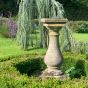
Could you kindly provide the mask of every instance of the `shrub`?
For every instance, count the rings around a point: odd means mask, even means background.
[[[34,72],[34,75],[37,70],[41,70],[45,69],[45,65],[43,61],[43,56],[41,55],[37,56],[39,55],[32,55],[31,53],[31,55],[23,57],[16,57],[12,59],[1,62],[0,63],[0,87],[3,88],[20,88],[18,87],[25,88],[87,88],[88,86],[88,77],[86,77],[81,77],[77,79],[75,78],[74,80],[74,73],[73,75],[73,79],[65,80],[64,81],[62,80],[50,78],[50,79],[43,80],[39,78],[34,76],[33,74]],[[72,54],[68,52],[69,53],[64,53],[64,59],[65,57],[64,62],[62,68],[65,72],[67,69],[71,69],[72,66],[73,68],[74,66],[76,71],[76,72],[72,72],[77,74],[80,75],[80,72],[82,76],[84,75],[82,73],[87,72],[86,75],[88,72],[88,64],[87,57],[84,56],[86,55],[80,55]],[[82,69],[77,71],[76,69]],[[74,71],[74,68],[72,70]],[[31,74],[33,75],[30,75]]]
[[[0,34],[1,34],[6,37],[16,37],[17,29],[18,29],[16,21],[15,21],[12,19],[4,18],[0,18]]]
[[[71,48],[71,52],[77,54],[88,54],[88,43],[87,42],[79,41],[77,42],[76,40],[74,43],[73,41]]]
[[[16,37],[17,29],[18,29],[16,21],[12,20],[11,18],[8,23],[9,29],[9,36],[12,37]]]
[[[9,30],[8,25],[7,27],[4,23],[3,25],[0,25],[0,34],[4,35],[2,36],[5,37],[9,37]]]
[[[82,22],[80,23],[78,23],[78,29],[75,31],[78,33],[88,33],[88,23]]]
[[[74,32],[81,33],[88,33],[88,21],[70,21],[69,24],[70,29]]]

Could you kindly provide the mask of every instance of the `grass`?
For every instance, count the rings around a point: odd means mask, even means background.
[[[88,77],[82,77],[78,79],[77,78],[65,80],[54,79],[50,78],[52,79],[47,79],[43,80],[33,75],[30,75],[30,73],[34,73],[38,70],[42,70],[46,68],[46,67],[43,62],[44,55],[38,54],[40,55],[33,55],[35,54],[30,55],[29,53],[29,56],[17,57],[15,57],[12,59],[0,62],[0,87],[3,88],[20,88],[18,87],[23,88],[87,88],[88,86]],[[83,59],[84,55],[76,55],[69,53],[65,53],[64,56],[65,60],[63,65],[62,68],[64,72],[67,68],[68,69],[73,66],[77,63],[77,60]]]
[[[88,33],[73,33],[74,38],[78,40],[76,41],[79,41],[88,42]]]
[[[34,52],[36,53],[34,54],[38,54],[40,50],[41,52],[39,53],[44,53],[43,52],[45,53],[46,49],[42,49],[44,50],[37,48],[39,49],[32,48],[32,47],[27,51],[21,50],[19,46],[17,46],[16,41],[15,39],[5,38],[0,36],[0,59],[1,57],[5,57],[9,56],[7,57],[12,56],[13,56],[17,55],[15,56],[19,55],[17,56],[25,54],[30,54]]]
[[[30,54],[34,52],[36,53],[43,53],[43,55],[46,51],[46,49],[41,49],[37,48],[37,49],[31,47],[29,50],[30,51],[27,51],[21,50],[19,46],[17,46],[16,41],[15,39],[5,38],[1,35],[0,36],[0,57],[14,56],[17,55]],[[74,33],[73,36],[79,41],[88,42],[88,34],[82,34]],[[40,51],[41,51],[42,52],[40,52]]]
[[[81,76],[81,78],[75,78],[67,80],[53,79],[52,78],[50,79],[43,80],[39,78],[34,75],[33,75],[36,71],[40,70],[40,71],[45,69],[46,67],[43,61],[44,56],[46,51],[46,49],[40,49],[30,48],[29,51],[24,51],[19,48],[19,46],[17,46],[15,39],[5,38],[1,35],[0,36],[0,88],[88,88],[88,77],[84,76]],[[81,69],[85,70],[88,75],[88,57],[85,56],[87,55],[77,55],[69,53],[63,53],[64,58],[64,62],[61,68],[64,72],[68,69],[74,66],[79,63],[80,66],[78,66],[82,68]]]

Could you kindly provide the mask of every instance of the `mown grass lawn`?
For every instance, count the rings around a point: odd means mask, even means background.
[[[1,57],[5,57],[9,56],[7,57],[12,56],[16,56],[28,54],[29,54],[35,53],[34,54],[38,53],[36,54],[41,53],[45,53],[46,49],[44,49],[36,48],[36,49],[32,47],[28,49],[30,50],[26,51],[25,51],[21,49],[19,49],[21,48],[17,45],[16,40],[17,39],[5,38],[1,36],[0,37],[0,59]]]
[[[16,40],[14,39],[8,38],[4,38],[1,34],[0,36],[0,57],[4,57],[16,55],[20,55],[27,54],[35,52],[35,53],[45,53],[46,51],[46,49],[41,49],[37,48],[37,49],[31,47],[28,51],[25,51],[19,48],[21,47],[17,46]],[[78,40],[76,41],[79,41],[88,42],[88,34],[84,34],[86,33],[82,34],[84,33],[73,33],[74,38]],[[40,51],[41,51],[42,52],[40,52]]]
[[[74,38],[78,40],[76,41],[79,41],[88,42],[88,33],[73,33]]]

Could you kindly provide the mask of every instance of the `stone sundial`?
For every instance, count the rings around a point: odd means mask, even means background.
[[[63,57],[60,50],[59,43],[59,32],[62,27],[66,24],[68,20],[66,19],[50,18],[52,19],[48,18],[44,18],[39,21],[44,25],[42,26],[44,26],[48,29],[49,33],[49,46],[45,56],[44,61],[47,66],[47,70],[46,68],[45,71],[44,70],[41,76],[42,77],[54,77],[58,78],[59,77],[63,77],[64,75],[64,74],[60,69],[60,67],[63,61]]]

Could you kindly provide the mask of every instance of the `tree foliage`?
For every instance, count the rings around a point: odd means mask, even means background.
[[[88,14],[87,16],[88,12],[88,4],[87,0],[56,0],[63,4],[64,10],[65,8],[66,15],[69,20],[73,20],[77,21],[80,20],[78,21],[82,20],[86,20],[87,22],[88,18]]]
[[[70,0],[73,2],[78,4],[79,3],[80,4],[88,7],[88,0]]]
[[[69,4],[68,5],[74,4],[77,5],[82,5],[88,7],[88,0],[56,0],[58,1],[65,5]]]
[[[40,1],[34,0],[21,0],[19,8],[19,12],[18,17],[19,15],[18,23],[19,25],[17,26],[19,26],[17,35],[17,39],[19,43],[23,49],[27,49],[29,45],[30,40],[29,42],[30,39],[31,41],[31,30],[33,30],[33,26],[31,25],[33,25],[32,20],[36,18],[39,19],[40,20],[42,18],[53,18],[51,17],[55,18],[59,17],[57,18],[64,18],[64,12],[63,7],[60,3],[55,0],[38,0]],[[40,45],[44,44],[41,42],[44,40],[43,31],[43,27],[39,21],[38,27],[39,25],[39,29],[41,29],[40,32],[41,35],[40,36],[41,39],[39,39],[40,41],[39,40]],[[35,16],[34,14],[37,14],[36,17]],[[36,12],[35,10],[36,8]]]
[[[4,14],[8,13],[8,11],[12,12],[12,14],[17,14],[18,10],[17,0],[0,0],[0,12],[3,12]]]
[[[39,23],[38,26],[40,30],[39,29],[40,33],[40,37],[38,43],[43,46],[45,38],[44,33],[44,29],[39,20],[42,18],[65,18],[64,14],[64,10],[62,4],[61,5],[58,1],[54,0],[38,0],[40,1],[34,0],[21,0],[19,8],[19,12],[18,16],[19,16],[18,22],[19,26],[18,24],[19,29],[18,27],[17,39],[19,43],[19,44],[22,48],[26,50],[27,49],[28,49],[30,41],[32,40],[31,34],[31,30],[33,30],[33,24],[32,20],[36,19],[34,18],[38,19]],[[76,52],[80,52],[82,50],[78,47],[81,47],[79,42],[75,41],[70,30],[68,26],[68,24],[62,29],[61,34],[62,32],[61,41],[61,47],[62,51],[75,51],[77,49],[78,51]]]

